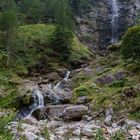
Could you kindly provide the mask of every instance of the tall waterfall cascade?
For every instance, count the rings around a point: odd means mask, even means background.
[[[111,39],[111,43],[115,43],[118,39],[118,30],[119,18],[119,14],[118,1],[116,0],[110,0],[110,1],[112,8],[112,13],[111,26],[112,34]]]

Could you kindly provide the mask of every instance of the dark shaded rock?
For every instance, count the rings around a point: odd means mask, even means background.
[[[88,108],[87,106],[81,105],[72,105],[74,106],[66,107],[63,113],[63,116],[64,120],[70,120],[74,121],[81,120],[83,116],[87,114]]]
[[[32,114],[37,120],[42,120],[46,119],[48,115],[47,115],[45,106],[44,108],[39,108],[33,111]]]
[[[127,87],[126,89],[125,87],[122,93],[123,96],[126,97],[136,97],[138,95],[139,91],[140,90],[138,90],[133,87]]]
[[[114,82],[115,82],[115,78],[110,74],[106,75],[96,79],[96,83],[101,84],[110,84]]]
[[[124,71],[121,71],[116,73],[115,72],[114,76],[116,80],[123,80],[125,78],[126,74]]]
[[[46,75],[48,76],[46,76],[50,81],[54,81],[59,79],[60,77],[57,72],[53,72]]]

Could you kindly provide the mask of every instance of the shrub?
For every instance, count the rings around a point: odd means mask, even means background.
[[[55,31],[54,31],[52,40],[51,45],[52,43],[53,48],[58,54],[63,59],[68,59],[68,58],[70,54],[70,49],[72,46],[73,39],[73,35],[72,31],[69,30],[65,28],[63,28],[59,26],[58,26]]]
[[[130,58],[134,60],[135,59],[140,59],[140,26],[135,26],[130,28],[129,28],[127,32],[125,34],[122,41],[122,54],[124,59],[126,59]]]

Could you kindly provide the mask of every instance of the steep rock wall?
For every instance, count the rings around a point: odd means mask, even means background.
[[[113,13],[112,8],[110,1],[111,0],[89,0],[89,7],[83,12],[85,13],[81,15],[83,16],[75,16],[77,27],[77,34],[81,40],[82,41],[89,46],[94,49],[102,48],[106,48],[111,42],[112,31],[111,27],[112,13]],[[119,11],[119,16],[118,21],[119,19],[118,26],[118,38],[120,39],[124,33],[128,28],[129,27],[135,24],[137,16],[140,10],[140,0],[117,0],[118,7]]]

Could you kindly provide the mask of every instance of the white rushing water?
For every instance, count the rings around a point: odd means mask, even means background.
[[[60,81],[55,85],[54,90],[57,90],[61,88],[61,84],[63,81],[67,81],[68,80],[71,73],[70,71],[67,71],[65,76],[62,81]]]
[[[36,88],[33,92],[34,102],[34,104],[36,108],[40,107],[44,107],[44,97],[41,91],[37,89]]]
[[[118,24],[119,14],[118,1],[116,0],[110,0],[112,8],[112,21],[111,19],[112,33],[111,42],[114,43],[118,40]]]

